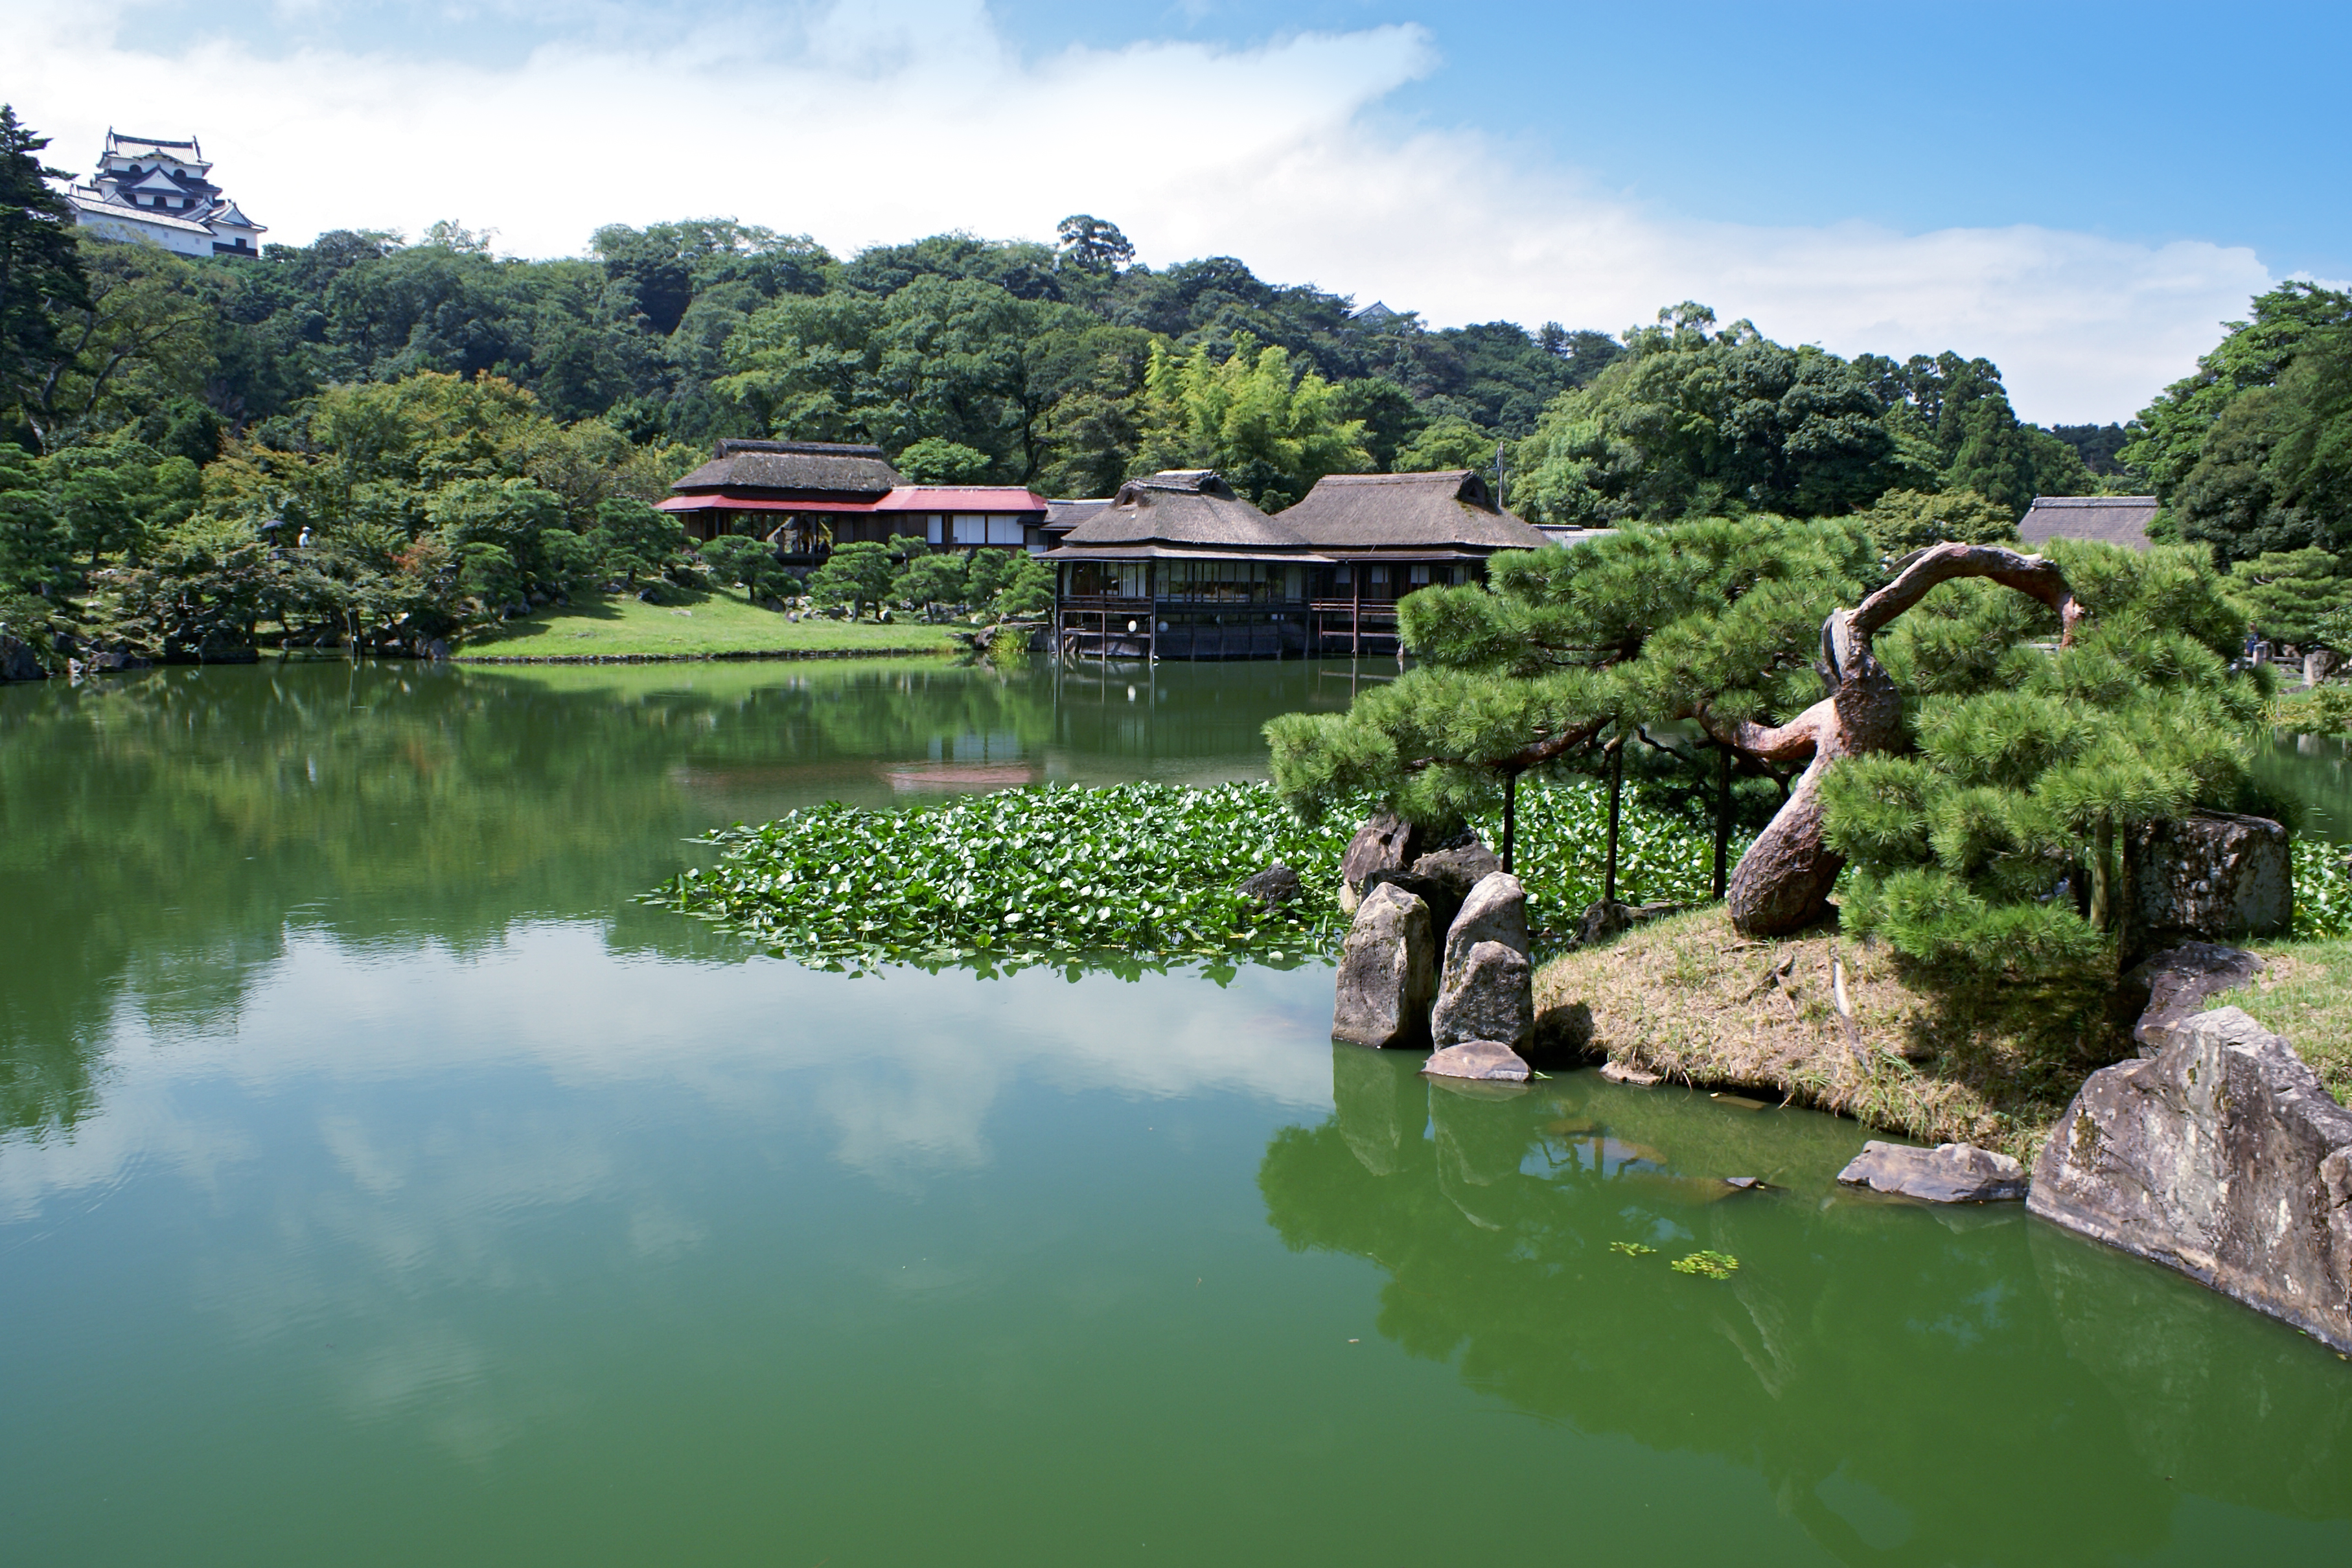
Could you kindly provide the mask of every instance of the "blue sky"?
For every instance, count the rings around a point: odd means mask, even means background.
[[[0,0],[0,26],[25,46],[0,89],[79,170],[107,124],[203,134],[229,190],[280,239],[358,224],[417,231],[437,216],[495,227],[517,254],[577,254],[595,224],[725,211],[845,248],[949,227],[1041,238],[1065,211],[1091,209],[1123,224],[1153,263],[1226,251],[1274,276],[1419,310],[1438,323],[1500,317],[1618,330],[1690,296],[1784,340],[1898,353],[1953,348],[1998,359],[2029,417],[2125,418],[2191,362],[2252,291],[2284,275],[2352,278],[2352,204],[2340,74],[2352,9],[2298,15],[2146,5],[1411,5],[1395,0],[1123,5],[1059,0],[821,0],[737,5],[544,0],[457,4],[91,0],[78,7]]]

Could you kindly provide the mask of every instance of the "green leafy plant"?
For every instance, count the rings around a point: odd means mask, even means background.
[[[2299,939],[2320,939],[2352,936],[2352,865],[2347,865],[2347,847],[2299,837],[2292,845],[2294,895],[2294,935]]]
[[[709,837],[725,850],[717,866],[688,869],[653,895],[655,900],[730,927],[780,953],[815,966],[866,971],[892,961],[933,965],[971,962],[998,972],[1104,955],[1162,963],[1247,957],[1292,963],[1328,949],[1341,931],[1335,900],[1337,869],[1350,827],[1302,826],[1262,784],[1202,789],[1134,784],[1103,790],[1050,787],[974,796],[906,811],[875,812],[833,803],[792,813],[760,828],[736,828]],[[1303,890],[1290,902],[1262,911],[1234,886],[1277,859],[1301,871]]]
[[[1611,1251],[1630,1257],[1639,1257],[1654,1254],[1656,1248],[1638,1242],[1614,1241],[1608,1244]]]
[[[1732,1256],[1717,1251],[1703,1249],[1674,1261],[1670,1266],[1675,1271],[1717,1279],[1727,1279],[1740,1267],[1738,1260]]]
[[[999,970],[1105,956],[1159,963],[1245,957],[1283,964],[1331,952],[1346,927],[1336,905],[1339,862],[1366,803],[1304,825],[1264,783],[1197,789],[1150,784],[1009,792],[900,811],[870,811],[833,803],[795,812],[759,828],[737,826],[705,839],[725,850],[716,866],[689,869],[649,896],[654,901],[727,925],[777,952],[814,965],[866,970],[885,963],[977,963]],[[1528,790],[1521,804],[1535,829],[1521,864],[1538,952],[1561,942],[1597,888],[1606,786],[1573,778]],[[1620,874],[1636,896],[1692,900],[1705,895],[1706,842],[1667,808],[1637,801],[1621,826],[1621,844],[1634,846]],[[1235,883],[1277,859],[1300,872],[1304,888],[1291,902],[1262,913],[1232,891]]]

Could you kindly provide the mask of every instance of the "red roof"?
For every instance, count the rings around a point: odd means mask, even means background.
[[[1023,487],[896,486],[873,505],[877,511],[994,512],[1043,512],[1048,507],[1046,499]]]
[[[722,490],[669,497],[654,503],[655,510],[674,513],[708,510],[835,513],[907,512],[973,513],[1044,513],[1047,500],[1023,487],[947,487],[899,486],[877,500],[779,500],[730,496]]]

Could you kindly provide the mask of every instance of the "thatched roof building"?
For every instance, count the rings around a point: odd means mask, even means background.
[[[861,444],[723,438],[717,442],[713,458],[676,482],[672,489],[679,496],[725,492],[780,499],[798,497],[874,500],[904,481],[885,458],[880,447]]]
[[[2158,498],[2152,496],[2095,496],[2088,497],[2036,497],[2018,528],[2026,544],[2036,545],[2053,537],[2102,542],[2140,551],[2148,549],[2151,542],[2147,531],[2158,509]]]
[[[1424,473],[1328,475],[1318,481],[1308,494],[1276,517],[1316,549],[1338,555],[1363,554],[1425,560],[1482,558],[1498,550],[1541,548],[1548,541],[1536,529],[1499,508],[1480,475],[1474,470],[1456,469]]]
[[[691,538],[707,540],[735,531],[773,540],[787,562],[812,563],[824,559],[836,543],[885,541],[899,533],[922,535],[933,545],[1022,547],[1041,542],[1034,531],[1046,513],[1046,500],[1020,486],[915,486],[906,484],[877,447],[861,444],[721,438],[709,460],[677,481],[656,509],[677,515]]]
[[[1047,560],[1143,559],[1177,556],[1306,560],[1312,556],[1306,541],[1293,530],[1240,498],[1216,470],[1167,470],[1125,483],[1111,502],[1067,531]]]

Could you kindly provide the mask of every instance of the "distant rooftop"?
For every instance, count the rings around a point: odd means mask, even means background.
[[[2159,508],[2157,496],[2095,496],[2087,497],[2037,497],[2018,526],[2021,538],[2031,545],[2053,538],[2102,542],[2144,552],[2151,544],[2147,530]]]

